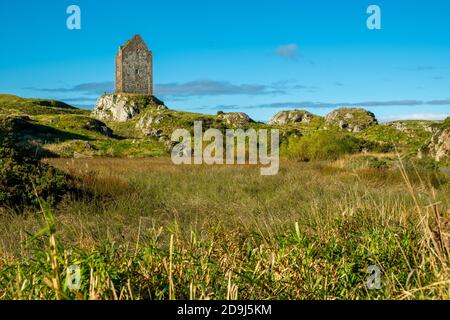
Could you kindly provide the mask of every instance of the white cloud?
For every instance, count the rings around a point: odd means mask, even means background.
[[[293,43],[289,44],[288,44],[280,46],[277,48],[276,48],[275,52],[277,55],[285,58],[294,59],[298,58],[299,53],[298,52],[298,48],[297,44]]]

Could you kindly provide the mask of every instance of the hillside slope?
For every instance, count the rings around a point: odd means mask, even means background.
[[[336,136],[343,137],[348,136],[358,145],[354,150],[365,151],[388,150],[388,145],[396,146],[399,151],[411,154],[416,153],[418,149],[426,147],[439,129],[443,121],[398,121],[380,124],[373,118],[368,126],[359,126],[359,130],[348,130],[359,117],[348,114],[353,112],[364,113],[363,109],[337,109],[324,118],[299,110],[279,112],[274,118],[279,120],[267,124],[256,122],[243,113],[220,113],[216,115],[209,115],[178,111],[167,108],[163,102],[153,97],[137,95],[123,95],[121,104],[106,105],[104,109],[91,111],[79,109],[59,101],[40,99],[27,99],[12,95],[0,94],[0,117],[14,123],[14,135],[17,145],[42,156],[65,157],[91,157],[98,156],[121,157],[147,157],[168,155],[171,145],[170,138],[173,131],[180,128],[186,129],[192,132],[195,121],[202,121],[204,130],[211,127],[221,130],[241,128],[245,129],[249,128],[280,129],[282,148],[289,150],[288,143],[296,144],[304,137],[322,132],[341,132]],[[324,120],[345,111],[346,126],[332,125]],[[98,101],[110,101],[103,96]],[[118,111],[110,108],[123,108]],[[366,148],[373,145],[373,150]]]

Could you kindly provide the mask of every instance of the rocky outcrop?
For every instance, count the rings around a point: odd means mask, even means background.
[[[140,129],[145,136],[150,137],[156,138],[162,141],[168,140],[168,137],[164,135],[160,125],[167,117],[163,110],[155,110],[154,112],[148,113],[143,115],[136,124],[136,128]]]
[[[99,133],[106,136],[110,137],[113,135],[113,131],[104,123],[98,120],[94,119],[90,119],[85,123],[84,128],[90,131],[98,132]]]
[[[428,149],[431,155],[436,161],[440,161],[450,156],[450,126],[449,126],[434,134],[431,141],[428,145]]]
[[[419,129],[424,131],[427,132],[435,134],[439,129],[439,125],[438,125],[432,121],[412,120],[398,120],[396,121],[392,121],[385,124],[396,129],[402,132],[410,135],[414,135],[414,131],[416,131]]]
[[[92,113],[92,116],[97,119],[103,121],[112,121],[125,122],[133,118],[137,115],[144,109],[150,106],[159,110],[162,109],[167,109],[162,102],[153,96],[147,95],[125,94],[107,94],[100,97]]]
[[[223,120],[228,125],[236,127],[243,126],[247,125],[254,122],[248,115],[242,112],[233,112],[229,113],[219,113],[216,118]]]
[[[312,121],[313,119],[319,117],[307,111],[303,110],[291,110],[289,111],[283,111],[279,112],[274,116],[272,118],[269,122],[268,124],[275,125],[297,124],[300,123],[308,123]]]
[[[341,108],[333,111],[328,114],[325,119],[326,125],[331,126],[337,126],[342,129],[352,132],[359,132],[364,130],[370,127],[370,126],[378,124],[378,122],[373,113],[364,109],[360,108]]]

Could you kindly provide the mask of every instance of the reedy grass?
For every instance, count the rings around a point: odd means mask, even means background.
[[[55,277],[55,254],[60,279],[65,279],[67,267],[78,264],[82,272],[82,288],[78,291],[69,291],[62,282],[60,298],[77,299],[237,299],[448,299],[450,295],[449,266],[449,201],[450,189],[448,176],[433,172],[419,172],[402,166],[393,169],[351,168],[345,165],[351,158],[337,162],[296,163],[283,161],[279,176],[261,177],[257,168],[246,166],[204,166],[180,167],[171,165],[168,159],[127,160],[121,159],[52,160],[53,164],[77,176],[85,193],[66,198],[54,211],[56,252],[49,249],[49,234],[30,240],[41,228],[42,216],[29,212],[20,216],[4,213],[0,214],[0,297],[4,299],[58,299],[58,291],[44,279]],[[366,289],[366,270],[369,265],[378,265],[382,270],[382,290]]]

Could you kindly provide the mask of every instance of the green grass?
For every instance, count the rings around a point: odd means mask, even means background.
[[[137,95],[128,95],[134,103],[144,107],[136,117],[126,122],[106,122],[107,126],[114,131],[114,136],[108,138],[101,133],[86,129],[85,124],[90,118],[90,111],[77,109],[58,101],[37,99],[26,99],[11,95],[1,94],[0,99],[0,116],[30,116],[29,126],[16,131],[16,137],[20,146],[34,149],[39,148],[43,154],[65,157],[120,156],[155,156],[168,155],[168,150],[165,144],[158,140],[168,140],[175,129],[183,128],[192,132],[194,121],[202,121],[204,129],[212,127],[224,131],[230,127],[224,120],[218,119],[216,115],[209,115],[171,110],[157,110],[157,106],[163,102],[149,96]],[[347,133],[353,137],[377,144],[388,146],[393,143],[398,150],[412,154],[416,154],[418,149],[423,148],[431,138],[433,130],[446,124],[438,121],[397,121],[397,122],[371,126],[359,133]],[[273,126],[261,123],[251,123],[243,128],[266,129],[275,128],[280,130],[281,140],[285,145],[291,136],[295,140],[302,136],[314,135],[324,130],[325,120],[321,117],[314,117],[310,123],[290,124],[279,126]],[[157,131],[162,138],[145,135],[138,124],[141,119],[146,117],[160,118],[160,122],[151,124],[151,130]],[[362,121],[368,117],[363,111],[355,111],[353,121]],[[402,130],[395,129],[394,124],[401,124]],[[341,109],[341,116],[346,112],[354,109]],[[329,131],[336,131],[329,127]]]
[[[320,160],[337,160],[338,158],[348,154],[360,153],[360,151],[386,153],[393,149],[391,144],[384,143],[380,143],[355,137],[355,136],[341,131],[329,130],[320,130],[301,137],[289,137],[286,142],[282,144],[280,152],[285,157],[301,161]]]
[[[366,130],[356,135],[366,139],[379,142],[394,143],[399,148],[407,152],[417,152],[418,149],[428,142],[429,142],[433,134],[431,130],[435,130],[440,126],[441,122],[439,121],[424,121],[411,120],[407,121],[397,121],[370,127]],[[396,124],[404,128],[400,130],[395,127]]]
[[[78,178],[78,187],[83,193],[66,197],[53,211],[54,223],[45,205],[40,212],[29,211],[19,215],[0,210],[0,297],[4,299],[230,299],[450,299],[448,235],[450,207],[450,176],[423,170],[360,166],[349,166],[356,161],[353,157],[332,162],[283,162],[278,176],[261,177],[258,168],[249,166],[173,166],[168,159],[107,159],[51,160],[52,164]],[[71,291],[64,287],[65,271],[70,264],[80,266],[82,274],[82,288],[78,291]],[[367,269],[368,265],[378,265],[382,270],[382,289],[366,290]],[[45,227],[45,232],[34,238]]]
[[[156,138],[145,137],[137,123],[145,115],[163,115],[162,122],[153,126],[169,138],[174,128],[192,129],[194,121],[203,121],[204,128],[213,127],[225,130],[228,126],[215,116],[167,110],[160,113],[150,106],[134,119],[124,123],[107,122],[116,135],[109,137],[85,127],[90,114],[58,102],[0,95],[0,120],[9,126],[14,148],[33,154],[65,157],[48,161],[70,175],[71,190],[52,207],[40,200],[40,210],[29,206],[20,211],[0,202],[0,299],[375,299],[449,299],[450,176],[438,171],[435,164],[428,159],[417,161],[410,157],[431,135],[426,126],[448,126],[448,122],[408,121],[401,131],[389,125],[375,125],[357,134],[323,129],[323,118],[307,124],[278,127],[282,130],[283,157],[311,162],[282,161],[279,175],[263,177],[255,166],[174,166],[170,161],[166,144]],[[82,274],[82,288],[77,291],[68,290],[65,280],[67,268],[72,265],[80,266]],[[382,269],[382,287],[379,291],[366,289],[367,267],[376,264]],[[26,176],[6,163],[3,155],[0,161],[3,177],[16,179]],[[410,156],[400,161],[395,153],[379,154],[393,142],[399,151]],[[276,127],[253,122],[249,127],[256,128]]]
[[[4,94],[0,94],[0,115],[26,115],[33,116],[31,115],[50,114],[82,114],[86,115],[90,113],[86,110],[77,109],[67,104],[58,101],[41,99],[30,99],[22,98],[17,96]]]

